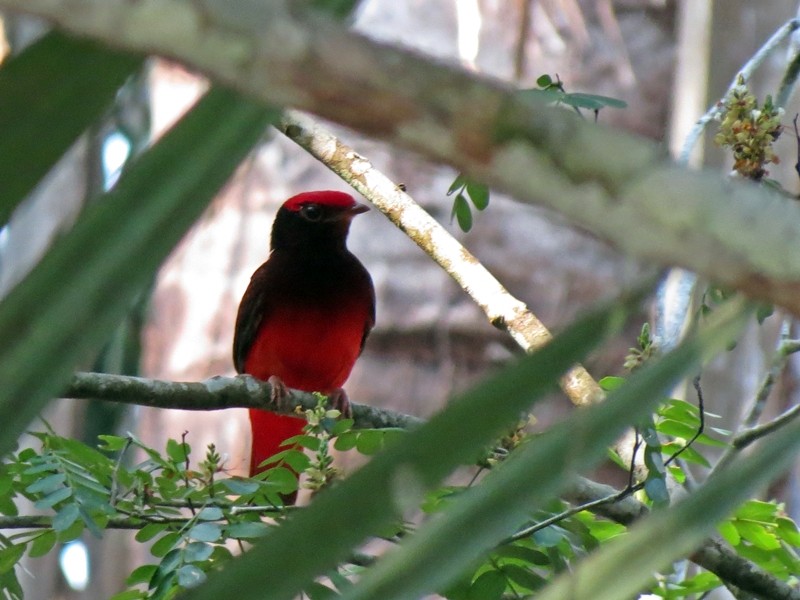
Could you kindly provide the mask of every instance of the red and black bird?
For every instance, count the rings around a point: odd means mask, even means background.
[[[369,210],[348,194],[336,191],[317,191],[298,194],[287,200],[280,208],[273,223],[269,258],[254,273],[240,304],[235,327],[233,357],[236,370],[273,383],[273,393],[277,399],[289,388],[327,394],[332,402],[339,407],[347,407],[347,398],[342,388],[363,348],[366,339],[375,322],[375,294],[371,278],[362,264],[345,246],[352,217]],[[252,445],[250,475],[258,473],[260,463],[279,451],[284,440],[301,433],[304,421],[299,418],[251,408]]]

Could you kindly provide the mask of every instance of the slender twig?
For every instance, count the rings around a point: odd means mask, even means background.
[[[119,492],[119,474],[122,467],[122,464],[127,451],[133,442],[132,438],[128,437],[125,441],[124,445],[118,455],[112,477],[110,488],[109,503],[112,507],[116,504]]]
[[[766,406],[766,402],[790,355],[800,351],[800,340],[789,339],[789,329],[791,321],[787,317],[782,325],[781,335],[769,369],[764,378],[756,394],[746,417],[743,422],[743,428],[751,428],[756,426],[761,417]]]
[[[643,488],[643,484],[639,484],[630,486],[620,491],[589,501],[576,505],[550,517],[518,531],[502,543],[509,543],[523,539],[537,532],[585,510],[595,511],[601,506],[618,502],[630,496],[637,491]]]
[[[745,448],[754,442],[774,432],[784,426],[788,424],[800,415],[800,405],[795,405],[774,419],[766,423],[744,430],[738,434],[732,443],[732,447],[739,451]]]
[[[800,405],[795,405],[768,422],[760,425],[755,424],[763,412],[764,406],[777,378],[784,367],[789,356],[800,351],[800,340],[794,339],[787,339],[788,333],[788,319],[782,327],[782,335],[772,360],[770,368],[766,374],[745,420],[745,428],[737,433],[712,470],[712,474],[726,467],[736,454],[759,439],[764,437],[793,421],[800,413]]]
[[[691,438],[685,442],[683,446],[674,452],[664,463],[665,468],[674,461],[698,439],[704,432],[705,426],[705,415],[703,394],[700,382],[700,377],[699,375],[694,378],[692,383],[697,395],[699,419],[699,425]]]

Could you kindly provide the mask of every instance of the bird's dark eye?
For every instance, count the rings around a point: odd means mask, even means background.
[[[301,216],[307,220],[313,222],[319,221],[322,217],[323,212],[320,206],[316,204],[306,204],[301,207],[300,212]]]

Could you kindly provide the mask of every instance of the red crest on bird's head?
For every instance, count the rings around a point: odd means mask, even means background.
[[[333,208],[352,209],[358,204],[351,195],[343,192],[337,191],[327,190],[325,191],[316,191],[300,193],[290,198],[283,203],[283,208],[293,212],[299,211],[304,204],[312,203]]]

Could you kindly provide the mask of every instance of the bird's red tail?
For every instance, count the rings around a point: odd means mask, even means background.
[[[250,469],[250,477],[267,469],[258,469],[261,462],[287,448],[281,446],[284,440],[302,433],[306,421],[302,419],[257,409],[249,409],[252,435],[252,443]]]

